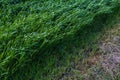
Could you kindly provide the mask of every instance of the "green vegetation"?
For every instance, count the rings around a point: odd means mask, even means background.
[[[0,80],[45,80],[50,80],[56,77],[53,75],[61,74],[61,72],[65,70],[64,69],[59,67],[69,65],[69,60],[71,60],[66,58],[66,57],[73,58],[70,56],[74,56],[72,49],[71,51],[72,46],[77,46],[81,47],[84,46],[85,42],[90,42],[93,37],[96,36],[97,32],[101,31],[103,27],[107,22],[112,20],[113,19],[119,14],[120,10],[120,1],[118,0],[0,0]]]

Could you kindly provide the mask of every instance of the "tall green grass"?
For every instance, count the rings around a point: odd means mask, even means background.
[[[32,78],[27,74],[31,73],[34,77],[35,71],[32,72],[32,67],[30,71],[29,68],[33,65],[37,65],[45,67],[45,60],[50,60],[49,62],[52,64],[46,66],[46,69],[44,68],[44,71],[40,67],[34,66],[34,68],[37,68],[40,72],[41,73],[45,71],[45,69],[47,73],[48,67],[51,71],[52,70],[50,66],[53,65],[54,57],[53,59],[49,58],[49,56],[58,55],[63,55],[62,51],[61,50],[62,45],[67,43],[72,42],[79,37],[83,36],[88,33],[88,32],[93,30],[96,29],[96,32],[100,30],[106,21],[112,17],[116,14],[119,13],[120,7],[120,1],[118,0],[1,0],[0,3],[0,79],[3,80],[13,80],[16,79],[21,80],[25,79],[21,77],[25,76],[28,80],[30,79],[34,79],[32,76]],[[61,54],[58,54],[59,50]],[[27,75],[29,78],[26,77]],[[66,47],[68,46],[63,46]],[[44,75],[46,74],[45,72]]]

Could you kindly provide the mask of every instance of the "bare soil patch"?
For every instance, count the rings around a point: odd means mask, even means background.
[[[115,76],[120,76],[120,22],[118,23],[111,29],[107,31],[106,32],[103,36],[102,34],[100,41],[98,42],[99,48],[98,55],[93,55],[88,58],[84,59],[83,61],[73,62],[74,66],[73,64],[70,69],[69,67],[68,69],[65,74],[64,72],[58,80],[119,80],[115,78],[117,77]],[[89,53],[91,53],[90,51]]]

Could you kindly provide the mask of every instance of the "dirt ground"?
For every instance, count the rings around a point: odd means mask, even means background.
[[[101,40],[98,43],[100,52],[99,55],[95,55],[91,56],[90,57],[86,59],[81,63],[81,61],[77,61],[79,62],[75,63],[75,67],[74,68],[70,68],[69,70],[70,71],[65,73],[57,80],[120,80],[120,78],[117,77],[120,77],[120,22],[118,23],[111,29],[105,32],[105,34],[101,36]]]

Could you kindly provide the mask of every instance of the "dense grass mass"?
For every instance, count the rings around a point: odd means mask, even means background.
[[[46,76],[48,72],[49,73],[48,69],[53,70],[49,67],[51,66],[54,59],[49,59],[49,64],[51,61],[51,64],[46,66],[46,62],[45,59],[52,55],[58,55],[62,54],[62,52],[58,53],[61,49],[61,45],[65,43],[68,43],[74,41],[79,37],[84,36],[84,32],[86,34],[94,29],[96,32],[100,30],[104,24],[108,20],[120,11],[120,0],[0,0],[0,80],[34,80],[44,80],[42,76]],[[39,71],[39,75],[37,75],[36,71]],[[36,79],[36,76],[41,76],[39,77]],[[38,65],[39,66],[34,66],[34,65]],[[41,66],[45,68],[41,68],[41,67]],[[50,77],[49,80],[51,80]]]

